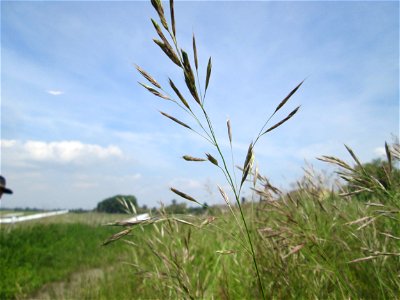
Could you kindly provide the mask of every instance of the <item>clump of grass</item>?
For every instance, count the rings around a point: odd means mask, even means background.
[[[297,188],[289,193],[283,193],[272,186],[267,179],[260,176],[260,185],[255,189],[257,194],[262,197],[257,215],[257,221],[259,225],[256,247],[263,277],[268,284],[269,298],[349,298],[392,299],[396,298],[400,289],[400,278],[398,272],[400,267],[399,238],[400,229],[399,186],[384,187],[377,178],[368,173],[352,150],[347,146],[348,151],[355,162],[355,167],[340,159],[324,155],[321,159],[339,166],[338,174],[347,178],[350,183],[357,182],[359,190],[369,189],[370,196],[374,198],[374,202],[359,201],[354,195],[345,190],[350,186],[336,183],[332,186],[328,186],[326,178],[312,169],[306,169],[304,178],[297,183]],[[399,158],[395,151],[399,146],[395,144],[392,148],[386,145],[388,160],[393,162]],[[387,173],[393,183],[400,178],[394,178],[395,168],[392,164],[391,173]]]

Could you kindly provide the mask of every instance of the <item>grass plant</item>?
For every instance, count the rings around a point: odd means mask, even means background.
[[[232,161],[229,165],[227,157],[222,151],[211,120],[207,111],[205,104],[212,71],[212,60],[210,56],[207,64],[205,82],[203,87],[200,82],[199,66],[195,35],[193,33],[192,44],[192,59],[187,51],[180,47],[176,34],[174,2],[171,0],[169,4],[170,16],[170,23],[166,18],[163,5],[161,0],[152,0],[151,2],[158,15],[160,24],[152,18],[151,21],[159,38],[153,40],[174,64],[182,71],[187,89],[191,96],[190,100],[185,97],[173,80],[169,78],[169,84],[175,95],[171,95],[158,81],[141,67],[135,66],[139,72],[148,82],[139,84],[156,96],[171,102],[190,116],[194,124],[188,125],[170,114],[163,112],[159,113],[181,126],[204,138],[212,147],[214,154],[206,153],[204,158],[198,158],[187,155],[182,156],[186,161],[207,161],[212,164],[222,172],[234,196],[238,211],[230,210],[235,217],[236,225],[240,228],[244,236],[240,238],[245,240],[252,258],[261,297],[265,299],[265,294],[252,239],[250,233],[251,229],[249,223],[244,214],[240,200],[243,186],[252,169],[254,160],[254,148],[261,137],[280,126],[294,116],[300,108],[298,106],[283,119],[269,127],[269,122],[299,88],[303,82],[296,87],[281,101],[271,115],[263,125],[254,140],[250,143],[243,166],[240,183],[236,182],[235,168],[229,167],[234,164],[233,153],[231,153]],[[195,198],[171,186],[172,192],[187,200],[198,203]],[[229,120],[226,126],[232,152],[232,129]],[[225,191],[218,187],[225,201],[228,201]]]

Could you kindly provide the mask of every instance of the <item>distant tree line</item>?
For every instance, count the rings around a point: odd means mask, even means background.
[[[98,203],[95,211],[99,212],[110,213],[128,213],[125,207],[121,204],[121,200],[123,200],[134,205],[138,214],[149,212],[156,215],[158,210],[155,206],[151,209],[148,208],[147,205],[139,206],[138,202],[136,197],[132,195],[115,195],[115,196],[105,199]],[[169,214],[188,214],[199,215],[205,213],[209,208],[206,202],[202,206],[192,207],[188,207],[186,202],[179,203],[173,198],[171,205],[164,206],[164,210]]]

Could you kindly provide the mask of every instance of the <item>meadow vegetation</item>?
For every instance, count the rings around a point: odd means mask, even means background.
[[[275,187],[254,165],[256,144],[261,137],[285,123],[297,113],[299,108],[295,108],[286,117],[270,126],[269,122],[288,102],[302,84],[297,85],[275,108],[249,147],[245,158],[239,168],[222,152],[211,121],[204,105],[212,71],[211,57],[208,61],[203,89],[200,85],[199,68],[195,37],[193,36],[193,64],[187,52],[179,47],[176,37],[173,1],[170,1],[170,21],[168,23],[161,0],[151,0],[161,24],[152,19],[152,23],[160,39],[153,40],[182,72],[191,102],[170,78],[168,83],[176,97],[171,96],[151,75],[137,65],[137,69],[148,82],[140,84],[154,95],[168,101],[188,114],[194,123],[189,125],[166,113],[161,114],[179,125],[203,137],[212,148],[203,157],[183,156],[184,161],[210,163],[224,175],[234,197],[230,200],[227,192],[218,185],[225,206],[209,208],[179,189],[172,186],[171,191],[188,201],[199,206],[198,214],[189,214],[176,203],[174,210],[162,207],[146,221],[121,220],[127,217],[110,215],[106,221],[100,213],[61,216],[41,222],[36,221],[25,225],[3,226],[0,231],[2,244],[0,295],[3,299],[17,298],[82,299],[396,299],[400,294],[400,183],[399,169],[400,147],[397,140],[391,145],[385,144],[386,160],[363,165],[352,149],[346,146],[352,164],[331,156],[323,156],[318,159],[336,166],[337,181],[331,181],[311,168],[307,168],[293,191],[284,192]],[[241,192],[246,186],[253,190],[252,201],[241,202]],[[228,119],[226,131],[232,151],[232,127]],[[122,201],[125,209],[135,215],[135,207],[127,202]],[[100,223],[110,225],[99,228]]]

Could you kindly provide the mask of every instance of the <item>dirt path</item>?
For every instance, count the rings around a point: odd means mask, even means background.
[[[111,271],[112,268],[108,267],[107,269],[102,269],[98,268],[92,269],[82,272],[73,273],[68,279],[64,281],[60,281],[49,283],[45,285],[38,291],[32,295],[23,299],[36,300],[43,300],[66,299],[74,299],[74,294],[76,298],[76,291],[84,289],[97,284],[100,280],[104,279],[105,272]]]

